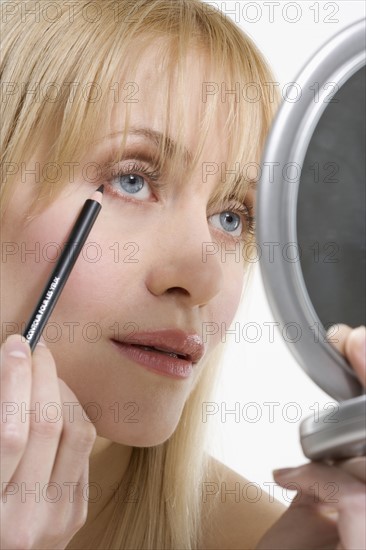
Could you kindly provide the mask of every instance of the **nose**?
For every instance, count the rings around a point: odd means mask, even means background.
[[[158,237],[152,248],[151,263],[146,278],[146,285],[149,291],[155,296],[172,295],[191,307],[196,306],[203,306],[210,302],[222,289],[223,281],[223,271],[217,244],[213,242],[205,213],[192,208],[180,208],[168,215],[163,214],[159,221]]]

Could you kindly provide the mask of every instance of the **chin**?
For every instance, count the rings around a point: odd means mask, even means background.
[[[179,417],[177,421],[173,426],[171,423],[160,426],[152,425],[151,422],[135,424],[130,424],[131,427],[126,427],[125,423],[122,429],[117,430],[115,425],[104,427],[95,424],[98,436],[111,440],[116,443],[128,446],[139,447],[153,447],[165,443],[173,434],[179,422]]]

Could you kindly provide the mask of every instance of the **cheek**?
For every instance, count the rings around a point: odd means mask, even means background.
[[[54,259],[57,255],[62,237],[62,232],[52,228],[54,224],[55,216],[50,214],[41,216],[29,224],[26,228],[22,228],[20,220],[17,224],[16,218],[7,219],[3,227],[6,241],[2,240],[2,250],[12,250],[11,254],[2,255],[2,286],[7,289],[2,296],[2,308],[5,308],[7,318],[16,321],[20,328],[27,321],[55,265]],[[17,332],[23,330],[18,327]]]
[[[136,315],[135,304],[141,301],[140,291],[143,278],[141,259],[133,246],[124,249],[125,243],[116,239],[116,224],[112,223],[109,216],[103,218],[99,215],[67,281],[44,333],[46,341],[65,348],[70,341],[77,342],[82,346],[98,337],[109,338],[116,334],[125,335],[123,327],[126,319],[134,319]],[[25,285],[26,305],[21,304],[21,318],[24,322],[32,312],[38,298],[55,266],[66,243],[70,230],[76,219],[75,208],[73,215],[69,214],[70,204],[59,205],[57,209],[51,208],[34,222],[21,237],[31,247],[36,243],[41,252],[39,262],[30,261],[20,267],[22,281]],[[62,218],[62,227],[53,225],[54,220]],[[132,328],[128,327],[126,336]]]
[[[80,210],[75,208],[77,197],[74,202],[68,198],[57,201],[57,206],[53,205],[22,229],[21,223],[15,215],[8,218],[2,226],[3,230],[2,250],[10,251],[7,255],[2,254],[2,270],[3,288],[7,287],[7,291],[2,297],[2,307],[5,306],[7,318],[17,321],[19,325],[26,322],[58,261],[67,241],[70,229],[73,225]],[[68,280],[59,300],[52,318],[60,312],[68,301],[73,300],[73,311],[77,312],[77,305],[79,299],[84,304],[90,304],[90,298],[94,295],[93,290],[100,287],[102,260],[104,249],[109,247],[99,237],[95,237],[95,229],[99,220],[97,220]]]
[[[226,296],[222,304],[222,315],[228,326],[232,321],[236,313],[239,306],[243,285],[243,281],[244,273],[241,265],[237,273],[230,278],[228,285],[225,292]]]
[[[243,288],[244,268],[240,262],[236,264],[226,265],[225,282],[222,291],[217,297],[211,310],[212,313],[210,322],[206,324],[206,328],[203,326],[203,337],[214,346],[224,340],[225,332],[229,329],[240,304],[240,300]]]
[[[66,321],[78,320],[82,311],[82,315],[85,319],[98,301],[108,301],[108,292],[112,292],[106,283],[110,275],[111,262],[107,258],[108,243],[102,239],[96,228],[98,219],[79,255],[58,301],[52,319],[64,317]],[[42,218],[42,223],[36,225],[29,229],[26,236],[29,243],[37,242],[41,250],[41,259],[40,264],[36,266],[31,276],[33,296],[38,296],[56,265],[65,247],[70,229],[75,221],[75,217],[67,216],[63,217],[63,228],[55,227],[48,232],[45,228],[52,227],[52,212]],[[64,227],[68,228],[66,233]]]

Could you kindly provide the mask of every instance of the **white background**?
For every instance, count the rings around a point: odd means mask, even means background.
[[[324,411],[327,403],[334,403],[333,399],[312,382],[295,361],[280,333],[276,328],[271,342],[268,326],[263,323],[274,322],[264,291],[258,264],[255,266],[255,276],[251,292],[233,323],[240,322],[240,335],[235,342],[235,335],[227,335],[228,346],[225,354],[221,380],[215,399],[215,410],[206,420],[217,429],[217,437],[212,442],[211,453],[223,462],[258,486],[259,495],[261,490],[271,494],[288,506],[296,493],[275,486],[271,472],[274,468],[298,466],[309,461],[302,452],[299,440],[299,425],[302,419],[315,415],[314,410]],[[217,6],[248,33],[267,59],[281,88],[287,83],[296,80],[300,71],[322,44],[342,29],[365,16],[365,1],[316,2],[305,0],[296,2],[280,1],[243,1],[205,2]],[[254,342],[256,335],[253,329],[244,334],[249,322],[257,323],[263,334],[258,341]],[[253,487],[241,488],[241,499],[245,494],[249,500],[256,498],[255,484]],[[270,498],[263,492],[261,498]],[[272,416],[269,402],[273,406]],[[237,412],[230,415],[229,410]]]

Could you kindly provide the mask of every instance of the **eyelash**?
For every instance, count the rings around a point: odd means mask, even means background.
[[[140,164],[135,161],[129,163],[127,167],[124,167],[111,172],[111,179],[123,176],[129,174],[144,176],[148,179],[155,191],[156,190],[161,189],[165,186],[160,183],[157,183],[161,176],[161,172],[156,168],[152,170],[147,169],[144,165]],[[120,196],[120,194],[112,188],[112,192]]]
[[[249,208],[244,204],[236,200],[232,200],[224,211],[228,211],[241,214],[243,215],[246,223],[247,229],[247,233],[253,235],[255,231],[255,217],[249,215]],[[243,233],[246,232],[244,228]]]
[[[127,169],[123,168],[111,172],[111,176],[108,181],[109,184],[107,188],[109,193],[120,198],[121,194],[110,185],[110,180],[129,174],[139,175],[147,178],[148,182],[155,191],[160,190],[164,188],[164,184],[157,183],[161,177],[161,173],[158,169],[152,170],[147,169],[145,166],[135,162],[129,164]],[[255,217],[250,216],[248,207],[238,201],[235,200],[230,202],[227,208],[223,212],[229,211],[240,214],[241,217],[244,218],[248,234],[253,235],[255,231]],[[139,201],[129,199],[129,196],[122,195],[123,199],[131,202],[138,203]],[[245,228],[242,232],[245,233]],[[232,237],[237,239],[239,237]]]

